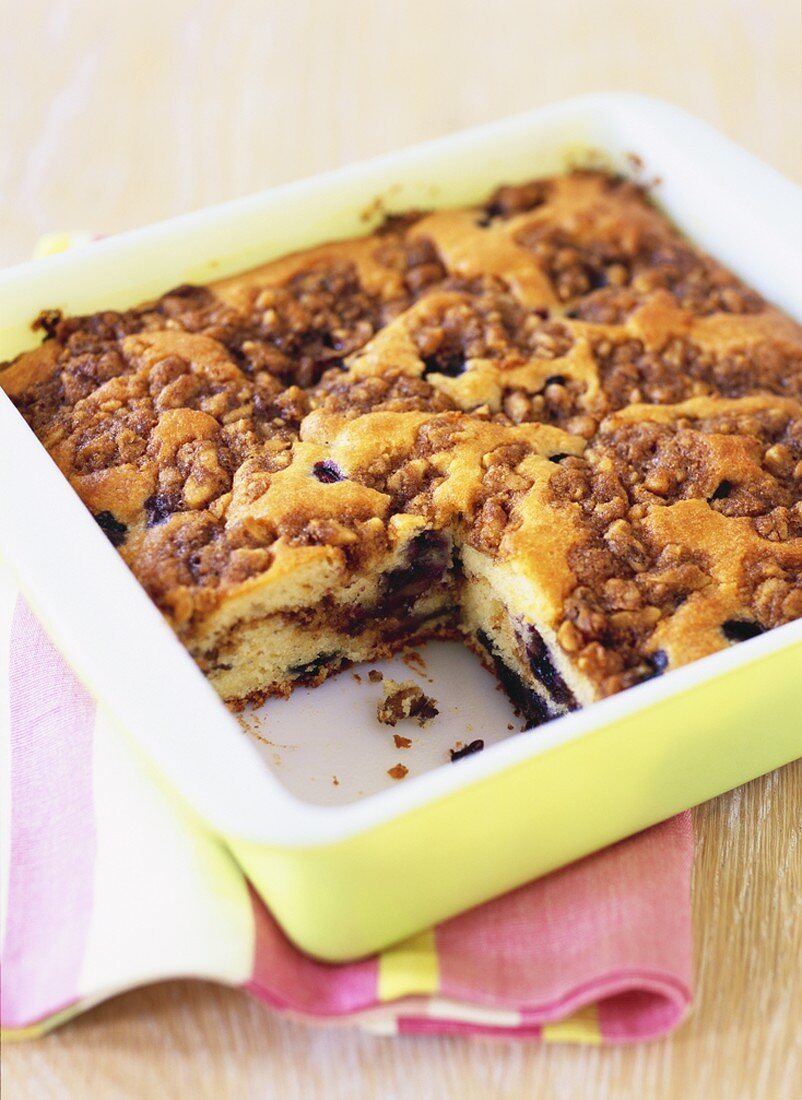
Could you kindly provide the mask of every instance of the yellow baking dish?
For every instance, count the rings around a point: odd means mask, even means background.
[[[525,734],[511,735],[478,754],[341,805],[322,805],[290,791],[221,703],[7,399],[0,394],[0,548],[44,623],[77,672],[153,765],[154,772],[230,848],[289,936],[307,952],[339,961],[365,954],[802,755],[802,621],[791,624]],[[178,283],[219,277],[319,241],[370,231],[380,209],[392,211],[478,201],[501,182],[514,182],[590,162],[633,172],[636,153],[647,175],[660,177],[654,195],[680,227],[786,310],[802,320],[802,191],[699,122],[662,103],[628,95],[599,95],[576,99],[348,169],[271,191],[0,273],[0,360],[34,343],[29,321],[45,306],[76,312],[130,305]]]

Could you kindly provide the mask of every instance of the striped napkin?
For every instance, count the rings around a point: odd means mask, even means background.
[[[663,1036],[681,1021],[691,1001],[690,885],[692,849],[691,816],[686,813],[358,963],[333,965],[311,960],[288,942],[226,848],[197,818],[166,794],[127,734],[76,679],[0,563],[0,935],[2,970],[0,1021],[6,1037],[36,1036],[113,994],[145,983],[180,977],[206,978],[241,987],[273,1009],[307,1021],[352,1023],[380,1034],[437,1033],[583,1043],[630,1042]]]

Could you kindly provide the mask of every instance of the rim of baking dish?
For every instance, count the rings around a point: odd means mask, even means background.
[[[313,805],[293,796],[269,770],[148,597],[5,395],[0,393],[0,543],[32,606],[82,679],[171,784],[215,830],[240,839],[288,847],[330,844],[348,838],[579,738],[603,733],[607,726],[802,641],[802,621],[793,622],[525,733],[514,735],[455,765],[446,765],[340,807]],[[109,278],[123,265],[138,261],[144,268],[169,239],[176,266],[175,277],[160,269],[160,287],[186,280],[186,270],[206,267],[206,279],[228,273],[225,258],[210,272],[208,261],[245,217],[275,215],[283,205],[302,207],[339,191],[357,218],[372,197],[392,191],[391,180],[420,172],[420,180],[446,178],[449,164],[481,153],[492,162],[483,169],[485,179],[504,146],[520,140],[551,147],[554,160],[562,127],[562,163],[573,145],[621,156],[635,149],[668,178],[681,174],[685,189],[656,184],[655,191],[667,213],[701,243],[717,233],[725,244],[716,254],[786,310],[802,318],[802,190],[703,123],[662,102],[626,93],[602,93],[573,99],[329,173],[101,241],[86,250],[31,262],[0,272],[1,335],[19,333],[36,293],[38,306],[59,304],[50,294],[67,282]],[[702,210],[682,207],[682,195],[702,180],[715,204]],[[154,292],[128,286],[129,304]],[[775,281],[778,265],[784,276],[779,295]],[[741,231],[727,247],[733,224]]]

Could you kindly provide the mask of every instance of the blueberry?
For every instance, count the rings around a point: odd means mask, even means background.
[[[641,678],[641,682],[646,681],[659,676],[663,674],[668,667],[669,662],[667,653],[663,650],[659,649],[644,658],[644,662],[647,666],[647,670]]]
[[[335,483],[344,480],[344,475],[337,465],[332,461],[327,459],[315,463],[312,469],[313,474],[321,483],[328,484]]]
[[[291,666],[289,670],[296,678],[309,678],[316,677],[320,672],[329,667],[339,660],[339,654],[332,652],[319,654],[316,658],[309,662]]]
[[[425,566],[434,566],[437,571],[447,566],[450,548],[450,538],[445,532],[427,529],[418,534],[410,543],[410,555],[413,563]]]
[[[149,528],[164,522],[168,517],[181,508],[181,499],[179,494],[161,492],[151,496],[145,500],[144,505],[146,516],[146,523]]]
[[[529,729],[544,723],[557,716],[557,712],[553,711],[544,697],[530,689],[516,672],[508,666],[496,652],[488,635],[482,630],[476,632],[476,640],[488,653],[493,663],[497,677],[514,707],[524,719],[526,728]]]
[[[118,547],[124,543],[127,533],[127,526],[116,519],[110,511],[103,511],[93,516],[94,518],[113,546]]]
[[[549,692],[556,703],[564,705],[571,709],[576,708],[576,700],[570,689],[552,661],[546,643],[538,631],[532,625],[525,625],[521,632],[521,639],[525,647],[527,658],[533,673]]]
[[[668,666],[669,662],[667,653],[663,650],[655,650],[650,657],[650,661],[656,672],[660,674],[664,672]]]
[[[474,754],[483,750],[485,746],[484,740],[480,739],[476,739],[460,748],[450,750],[450,758],[452,762]]]
[[[724,622],[721,627],[722,632],[727,640],[732,643],[737,643],[745,641],[758,636],[764,632],[762,627],[757,623],[751,621],[731,619]]]
[[[586,275],[588,279],[590,289],[594,290],[602,288],[608,285],[608,279],[605,271],[593,268],[586,268]]]
[[[466,369],[465,359],[461,353],[452,353],[450,354],[437,354],[424,357],[424,377],[431,373],[439,373],[451,377],[459,377]]]
[[[494,219],[503,217],[505,212],[503,206],[498,202],[492,202],[485,207],[483,212],[477,220],[475,225],[485,228],[489,226]]]
[[[390,614],[406,609],[445,576],[450,564],[450,539],[445,533],[426,529],[411,540],[408,551],[408,564],[391,571],[387,575],[382,610]]]
[[[709,501],[713,501],[727,498],[731,493],[734,487],[732,483],[727,479],[723,479],[719,484],[709,499]]]

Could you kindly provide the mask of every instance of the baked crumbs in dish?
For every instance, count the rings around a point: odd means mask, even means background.
[[[0,369],[0,383],[223,698],[237,705],[319,681],[349,662],[375,660],[426,637],[461,637],[484,657],[531,726],[802,616],[802,329],[681,237],[631,182],[596,172],[577,173],[499,189],[482,207],[394,217],[371,236],[317,247],[206,287],[182,286],[137,309],[64,318],[56,310],[39,315],[45,342]]]

